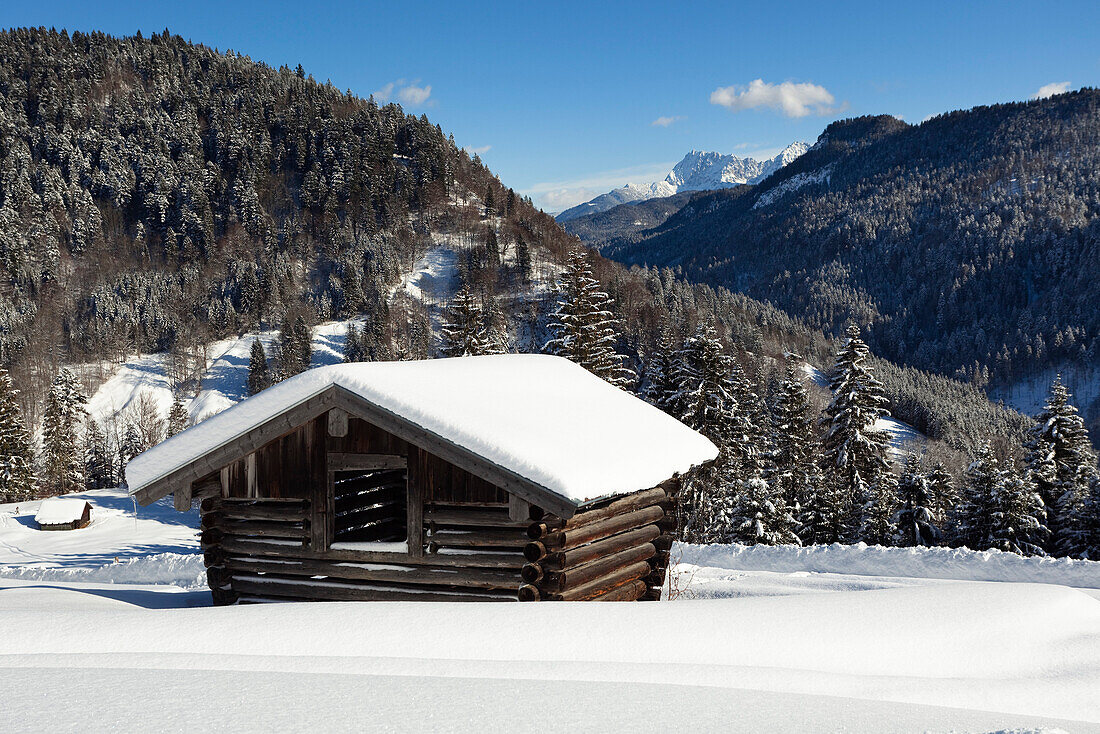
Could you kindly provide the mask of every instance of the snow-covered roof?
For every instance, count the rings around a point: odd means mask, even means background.
[[[498,355],[401,362],[350,363],[313,369],[278,384],[169,439],[130,461],[125,472],[133,494],[335,385],[379,407],[574,504],[653,487],[677,473],[717,458],[717,448],[705,437],[647,403],[611,385],[566,359],[545,355]]]
[[[35,522],[39,525],[56,525],[69,524],[81,520],[87,501],[79,498],[52,497],[42,501],[35,516]]]

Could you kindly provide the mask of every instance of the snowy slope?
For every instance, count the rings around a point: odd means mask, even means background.
[[[799,550],[709,546],[676,548],[674,554],[690,572],[679,601],[661,604],[304,603],[195,609],[209,604],[196,551],[193,513],[176,515],[168,503],[139,510],[117,490],[77,494],[94,502],[93,526],[68,533],[34,531],[28,524],[37,504],[0,506],[0,687],[4,690],[4,731],[170,730],[281,731],[309,719],[320,731],[382,730],[527,731],[534,724],[526,702],[547,697],[570,702],[554,712],[556,725],[566,730],[776,731],[1096,731],[1100,722],[1100,599],[1054,582],[1100,585],[1093,564],[1019,560],[1041,584],[930,580],[912,575],[923,568],[946,568],[937,551],[888,549],[909,557],[902,563],[882,549],[829,546],[807,556]],[[1021,579],[1018,570],[971,552],[954,556],[955,569]],[[1073,578],[1064,569],[1080,564],[1087,573]]]
[[[667,197],[683,191],[699,191],[729,188],[748,183],[757,183],[789,163],[809,149],[808,143],[794,142],[772,158],[763,161],[719,153],[693,150],[683,158],[663,180],[641,185],[631,183],[564,211],[556,216],[557,221],[567,221],[584,215],[602,212],[624,203],[634,203],[650,199]]]

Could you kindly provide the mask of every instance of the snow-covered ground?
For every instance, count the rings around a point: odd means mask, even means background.
[[[1100,598],[1063,584],[1100,587],[1100,563],[1015,561],[1004,554],[831,547],[813,550],[678,546],[677,601],[655,604],[308,603],[210,608],[196,546],[194,513],[176,514],[166,502],[137,510],[118,489],[78,494],[94,504],[91,527],[69,532],[41,532],[32,526],[36,503],[0,506],[0,680],[3,731],[198,730],[281,731],[307,724],[318,730],[516,731],[542,727],[549,715],[562,730],[897,731],[1100,731]],[[1026,580],[1043,583],[989,583],[970,578]]]

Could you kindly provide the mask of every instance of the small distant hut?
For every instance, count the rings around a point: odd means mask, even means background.
[[[630,600],[660,598],[675,521],[670,514],[684,474],[715,459],[718,451],[709,440],[657,409],[566,360],[544,355],[502,355],[404,362],[354,363],[313,369],[278,384],[173,437],[132,460],[126,470],[130,491],[143,506],[173,493],[176,510],[187,511],[196,499],[201,502],[201,541],[215,603],[279,600]]]
[[[42,501],[35,516],[35,522],[40,530],[51,531],[73,530],[83,528],[89,525],[91,516],[91,504],[85,500],[73,497],[53,497]]]

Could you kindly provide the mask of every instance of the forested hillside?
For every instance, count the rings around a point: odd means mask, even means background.
[[[774,303],[817,327],[836,332],[849,320],[868,325],[867,339],[876,352],[893,361],[971,380],[978,386],[1003,385],[1047,370],[1097,366],[1100,332],[1100,177],[1100,92],[1088,89],[1043,100],[986,107],[941,115],[914,126],[888,116],[841,121],[828,126],[811,150],[756,187],[699,195],[661,225],[644,232],[602,233],[602,252],[627,263],[679,266],[689,278],[725,286]],[[598,223],[589,222],[585,233],[598,231]]]
[[[649,394],[659,386],[661,363],[705,330],[743,377],[739,411],[752,412],[762,453],[779,399],[784,354],[794,351],[822,369],[832,362],[836,346],[822,331],[783,310],[720,287],[691,282],[667,268],[627,268],[591,253],[578,259],[575,240],[427,120],[317,82],[301,69],[273,69],[240,55],[192,44],[166,32],[148,39],[37,30],[0,33],[0,252],[6,294],[0,305],[0,364],[13,378],[2,409],[24,421],[42,455],[17,467],[26,492],[36,472],[47,479],[42,492],[69,490],[96,475],[99,483],[112,481],[127,458],[187,424],[186,403],[201,392],[208,344],[217,339],[277,329],[273,354],[255,344],[256,388],[309,367],[310,327],[332,319],[356,320],[346,339],[346,360],[423,358],[483,351],[559,350],[578,361],[575,338],[561,325],[612,314],[591,368],[631,390]],[[923,433],[936,456],[958,471],[988,438],[1018,446],[1029,423],[1017,413],[992,405],[971,385],[877,360],[888,410]],[[164,353],[174,401],[170,415],[159,415],[152,400],[135,400],[136,412],[85,421],[82,401],[98,386],[86,376],[134,354]],[[409,297],[409,275],[437,254],[452,265],[454,293]],[[4,451],[24,462],[29,453],[21,428]],[[816,411],[828,400],[820,390],[811,396]],[[730,201],[742,200],[751,187],[731,191]]]

